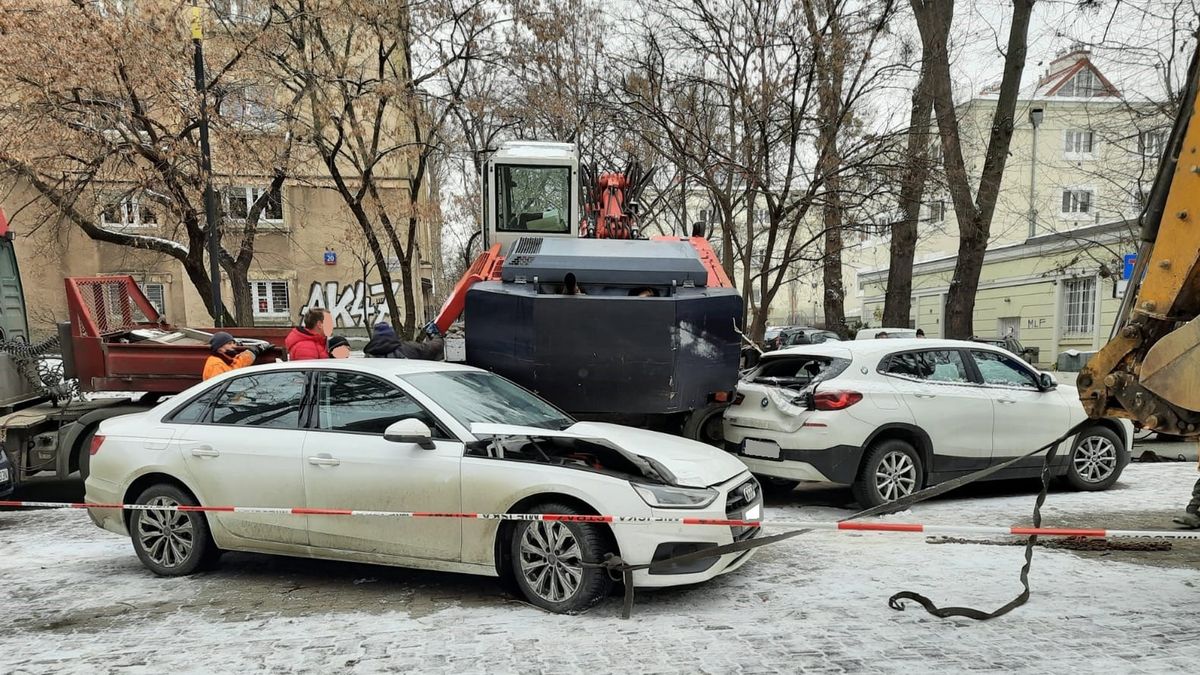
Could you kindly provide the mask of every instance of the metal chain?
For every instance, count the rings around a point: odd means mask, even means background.
[[[83,396],[76,379],[67,380],[64,376],[61,358],[50,358],[61,355],[60,341],[57,335],[36,344],[13,340],[0,340],[0,352],[7,354],[11,357],[18,370],[38,395],[47,396],[55,400],[81,400]]]

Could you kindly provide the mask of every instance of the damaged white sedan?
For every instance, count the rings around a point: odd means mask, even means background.
[[[762,503],[757,483],[737,458],[695,441],[616,425],[576,422],[535,395],[492,373],[454,364],[385,359],[290,362],[235,371],[201,384],[145,413],[105,420],[91,447],[91,473],[86,482],[86,502],[359,510],[458,514],[546,513],[760,520]],[[510,521],[458,517],[418,518],[236,512],[90,509],[91,518],[101,527],[131,537],[136,554],[156,575],[183,575],[211,566],[224,550],[251,551],[511,577],[531,602],[555,612],[579,611],[605,597],[613,582],[608,571],[597,566],[611,552],[632,566],[659,561],[757,536],[758,527]],[[638,588],[694,584],[741,567],[753,551],[742,551],[637,570],[632,579]]]
[[[769,353],[740,381],[736,398],[724,417],[724,437],[728,451],[737,454],[768,487],[791,490],[800,480],[849,484],[861,505],[873,506],[905,497],[927,486],[998,464],[1048,444],[1088,418],[1073,388],[1059,389],[1050,373],[1039,373],[1008,351],[975,342],[923,339],[890,339],[830,343],[792,348]],[[1129,460],[1133,428],[1127,420],[1103,419],[1086,423],[1079,433],[1063,442],[1052,467],[1055,473],[1077,490],[1103,490],[1114,484]],[[1045,453],[1024,459],[990,478],[1034,477],[1040,475]]]

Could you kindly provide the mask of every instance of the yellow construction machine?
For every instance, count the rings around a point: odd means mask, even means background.
[[[1181,105],[1140,222],[1141,240],[1135,267],[1109,341],[1078,375],[1077,386],[1085,409],[1092,418],[1111,416],[1131,418],[1146,428],[1172,435],[1195,437],[1200,435],[1200,129],[1198,49],[1192,60]]]

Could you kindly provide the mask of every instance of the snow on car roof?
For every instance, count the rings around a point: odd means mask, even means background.
[[[440,361],[409,359],[350,358],[348,359],[327,359],[278,362],[255,367],[263,369],[284,369],[300,367],[318,369],[348,369],[385,375],[406,375],[431,372],[482,372],[480,369],[462,364]]]
[[[775,358],[788,355],[808,355],[837,357],[878,355],[911,349],[951,349],[969,348],[996,351],[989,345],[971,341],[925,338],[906,338],[900,339],[885,338],[821,343],[814,345],[801,345],[789,347],[766,353],[762,359]]]

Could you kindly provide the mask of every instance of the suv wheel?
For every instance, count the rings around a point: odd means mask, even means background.
[[[891,502],[919,491],[924,485],[924,473],[921,458],[911,444],[899,439],[888,439],[876,443],[869,450],[852,489],[856,499],[863,507],[872,507]]]
[[[215,562],[220,553],[212,539],[205,515],[199,512],[148,509],[134,511],[130,519],[130,532],[135,552],[144,565],[159,576],[184,576],[209,567]],[[136,500],[137,504],[163,507],[196,506],[196,500],[174,485],[163,483],[148,488]]]
[[[531,603],[555,613],[570,613],[585,610],[606,597],[613,584],[606,569],[584,566],[583,562],[598,563],[611,548],[600,526],[586,523],[531,521],[520,523],[514,528],[510,543],[513,573],[519,588]],[[579,515],[578,509],[558,503],[549,503],[530,509],[530,513],[549,513]]]
[[[1105,490],[1115,483],[1119,477],[1126,463],[1126,452],[1122,442],[1118,435],[1108,428],[1098,426],[1088,428],[1079,434],[1070,455],[1066,475],[1066,482],[1075,489],[1089,491]]]

